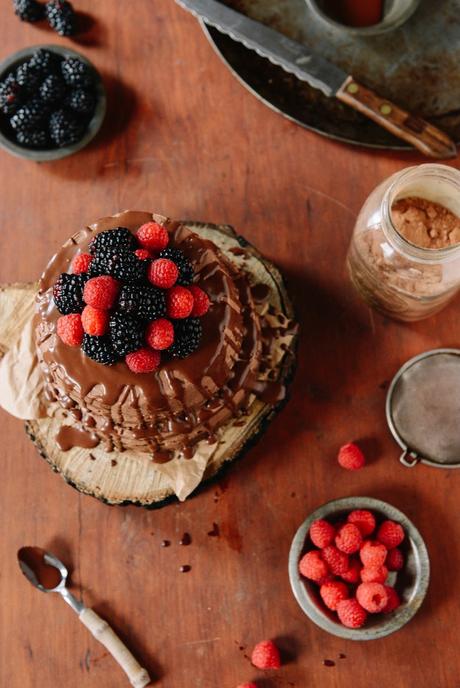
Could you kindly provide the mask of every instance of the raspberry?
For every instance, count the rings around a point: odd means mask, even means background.
[[[94,336],[102,336],[107,332],[108,328],[109,316],[107,312],[88,305],[84,308],[81,318],[83,327],[85,333]]]
[[[360,550],[360,557],[364,566],[373,567],[383,566],[387,553],[385,546],[379,542],[368,540],[363,545]]]
[[[400,598],[398,594],[395,589],[389,586],[384,586],[386,591],[388,595],[388,601],[382,611],[386,614],[392,612],[400,606],[401,602]]]
[[[359,585],[356,591],[356,598],[360,605],[367,611],[371,613],[379,613],[384,609],[388,602],[389,596],[385,586],[380,583],[372,582],[366,582]]]
[[[359,550],[363,541],[361,533],[355,524],[348,523],[341,527],[335,539],[335,544],[339,550],[347,554],[351,554]]]
[[[365,459],[364,455],[358,446],[353,443],[348,443],[340,448],[338,456],[338,463],[344,468],[348,470],[360,470],[365,464]]]
[[[370,535],[374,531],[376,523],[374,515],[370,511],[366,510],[353,510],[348,516],[348,522],[353,524],[357,526],[363,536],[364,537]]]
[[[174,286],[167,294],[167,312],[169,317],[177,319],[187,318],[191,313],[194,301],[191,293],[189,289],[181,286]]]
[[[150,282],[155,286],[165,289],[169,289],[176,283],[179,273],[177,266],[170,259],[161,258],[154,261],[149,265],[147,275]]]
[[[194,273],[193,266],[189,260],[180,249],[169,247],[159,253],[159,258],[167,258],[173,261],[177,266],[179,270],[179,277],[177,283],[182,286],[188,286],[192,284]]]
[[[352,559],[348,570],[341,574],[341,578],[345,581],[352,584],[359,583],[361,579],[360,575],[361,575],[362,566],[358,559]]]
[[[159,367],[160,359],[160,353],[148,348],[142,348],[125,356],[125,360],[128,367],[133,373],[149,373],[154,371]]]
[[[327,577],[329,572],[327,564],[322,560],[321,553],[317,550],[313,550],[306,553],[301,559],[299,563],[299,572],[305,577],[316,582],[322,582]]]
[[[377,532],[377,540],[383,544],[388,549],[393,549],[399,545],[404,539],[404,531],[401,525],[388,519],[381,524]]]
[[[151,258],[151,255],[148,250],[144,249],[135,249],[134,253],[138,259],[143,260],[147,260]]]
[[[241,684],[236,688],[257,688],[256,684],[252,682],[251,683],[247,683]]]
[[[321,549],[328,546],[334,541],[335,533],[335,528],[324,519],[318,519],[312,523],[309,532],[310,538],[315,546]]]
[[[208,310],[210,305],[210,301],[208,295],[199,286],[193,285],[189,287],[194,299],[193,308],[191,314],[194,317],[200,317],[206,314]]]
[[[404,558],[402,552],[397,548],[389,550],[386,559],[385,563],[389,571],[398,571],[402,569],[404,564]]]
[[[174,338],[174,328],[172,324],[168,319],[161,318],[150,323],[147,327],[145,337],[147,342],[152,349],[159,350],[164,350],[169,348],[173,344]]]
[[[72,262],[72,274],[78,274],[87,273],[90,264],[93,258],[90,254],[83,253],[75,256]]]
[[[320,586],[320,595],[325,605],[331,610],[336,611],[339,602],[348,598],[349,596],[349,592],[348,588],[344,583],[337,581],[329,581]]]
[[[387,566],[383,565],[378,567],[372,567],[368,566],[361,569],[361,578],[362,582],[366,583],[370,583],[374,582],[384,584],[388,576],[388,571]]]
[[[281,663],[279,651],[273,641],[269,640],[258,642],[253,651],[251,657],[251,661],[254,666],[260,669],[280,669]]]
[[[136,235],[138,241],[142,248],[152,251],[160,251],[166,248],[169,242],[169,235],[166,229],[157,223],[152,221],[143,225],[137,230]]]
[[[352,599],[343,600],[337,604],[337,611],[340,622],[345,626],[349,628],[359,628],[363,626],[367,618],[367,613],[363,607],[359,604],[357,600],[352,598]]]
[[[333,545],[330,545],[322,550],[322,556],[324,560],[329,568],[331,573],[335,575],[341,575],[347,571],[349,567],[349,559],[347,555],[339,550]]]
[[[58,318],[56,328],[57,334],[64,343],[69,346],[81,346],[84,334],[82,324],[82,320],[80,314],[68,314]]]
[[[109,310],[114,304],[118,294],[119,286],[116,280],[109,276],[100,276],[89,279],[85,284],[83,292],[83,299],[86,304],[102,310]]]

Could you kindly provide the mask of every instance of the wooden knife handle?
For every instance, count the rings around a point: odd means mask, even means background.
[[[349,76],[336,94],[338,99],[365,115],[396,136],[408,142],[427,156],[440,159],[455,157],[457,153],[455,143],[443,132],[428,122],[407,112],[390,101],[381,97],[371,90],[358,83],[353,77]]]

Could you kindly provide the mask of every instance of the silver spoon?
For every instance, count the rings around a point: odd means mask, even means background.
[[[134,688],[143,688],[150,683],[150,678],[146,670],[140,666],[137,661],[108,624],[91,609],[84,606],[82,602],[78,601],[66,586],[68,571],[64,564],[52,554],[37,547],[23,547],[18,552],[18,561],[22,572],[25,576],[35,587],[44,592],[58,592],[78,615],[80,620],[92,634],[112,655],[125,672]]]

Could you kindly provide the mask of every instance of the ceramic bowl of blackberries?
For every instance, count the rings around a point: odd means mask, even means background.
[[[101,76],[90,62],[82,55],[68,48],[46,45],[28,48],[13,54],[0,65],[0,145],[14,155],[36,161],[49,161],[63,158],[84,148],[97,134],[102,124],[106,109],[106,96]]]

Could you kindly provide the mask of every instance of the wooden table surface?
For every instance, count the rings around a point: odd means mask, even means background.
[[[233,688],[256,677],[261,688],[370,688],[459,688],[460,662],[455,632],[460,622],[456,577],[460,566],[460,473],[419,466],[411,471],[398,464],[399,452],[386,427],[384,405],[387,383],[407,358],[437,346],[459,346],[458,302],[428,321],[408,326],[386,320],[366,308],[351,290],[343,265],[356,213],[373,186],[398,169],[422,161],[419,157],[361,150],[326,140],[285,120],[249,95],[221,63],[195,20],[169,0],[76,0],[76,6],[94,17],[92,28],[77,42],[61,39],[45,29],[19,23],[6,0],[2,0],[0,58],[27,45],[50,42],[76,46],[103,72],[109,91],[109,117],[102,135],[88,149],[66,160],[41,166],[0,152],[0,282],[36,280],[49,257],[72,232],[98,217],[127,208],[155,210],[173,217],[231,223],[280,266],[289,280],[302,326],[299,366],[290,402],[257,446],[222,481],[190,501],[155,512],[134,508],[112,508],[79,494],[52,473],[25,436],[21,422],[1,411],[0,555],[0,686],[7,688],[119,688],[128,684],[117,666],[60,599],[36,592],[19,573],[15,553],[24,543],[45,546],[62,557],[72,569],[74,591],[110,621],[163,688]],[[417,615],[400,633],[366,644],[337,639],[314,626],[303,614],[290,592],[286,559],[293,534],[308,513],[331,498],[367,494],[393,503],[415,521],[426,541],[431,558],[432,579],[427,599]],[[266,637],[277,638],[287,662],[276,675],[257,673],[246,658],[253,644]],[[355,475],[341,470],[334,459],[338,446],[353,439],[362,441],[370,465]],[[190,547],[178,545],[184,531],[192,535]],[[208,536],[215,522],[221,536]],[[192,567],[188,574],[178,572],[185,563]],[[323,666],[325,658],[337,662],[333,667]]]

